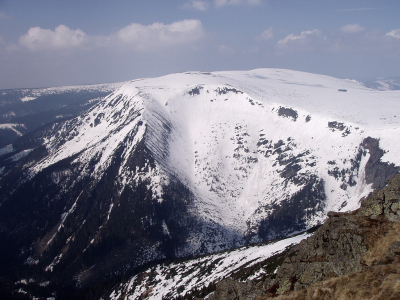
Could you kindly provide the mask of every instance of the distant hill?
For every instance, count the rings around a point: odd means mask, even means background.
[[[400,90],[400,77],[395,77],[397,78],[385,78],[367,81],[363,83],[365,86],[373,89],[382,91],[393,90]]]
[[[21,89],[16,89],[0,90],[0,147],[10,144],[25,133],[31,132],[37,128],[46,124],[62,119],[70,118],[78,115],[85,111],[95,104],[101,99],[120,87],[124,83],[116,83],[112,84],[103,84],[80,86],[73,86],[49,88]]]

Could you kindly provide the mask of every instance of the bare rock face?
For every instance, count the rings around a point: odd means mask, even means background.
[[[316,295],[322,291],[324,295],[320,299],[337,299],[342,293],[346,293],[350,290],[360,288],[356,280],[366,280],[373,281],[371,276],[381,276],[380,288],[383,282],[389,286],[385,288],[390,292],[387,299],[399,299],[394,297],[400,294],[400,287],[390,286],[390,278],[400,277],[396,268],[389,268],[388,265],[399,264],[400,260],[400,175],[396,175],[382,190],[374,192],[368,199],[363,200],[360,209],[349,213],[341,213],[329,212],[327,221],[317,230],[313,236],[294,246],[289,250],[282,253],[285,257],[282,264],[276,271],[260,281],[237,282],[227,279],[218,284],[215,292],[207,298],[211,300],[228,299],[234,300],[247,299],[266,299],[278,297],[278,299],[309,299],[311,291]],[[364,290],[362,299],[369,299],[380,294],[382,289],[377,288],[375,292]],[[350,283],[348,289],[336,286],[334,282]],[[378,274],[381,269],[386,269],[386,273]],[[327,290],[321,287],[326,285],[331,287]],[[378,283],[373,284],[378,288]]]
[[[358,212],[359,215],[367,216],[372,218],[376,218],[379,216],[384,216],[390,221],[396,222],[400,222],[400,177],[395,175],[389,182],[387,186],[380,190],[373,193],[369,198],[364,200]]]
[[[399,262],[395,263],[376,265],[369,267],[362,271],[344,276],[336,277],[321,281],[305,289],[298,290],[288,293],[283,294],[273,298],[266,296],[262,296],[256,299],[259,300],[272,299],[277,300],[298,300],[321,299],[327,300],[348,299],[364,300],[367,299],[376,299],[395,300],[400,299],[400,290],[397,283],[400,279],[400,273]]]
[[[399,168],[392,164],[386,162],[382,162],[381,158],[382,158],[385,152],[379,146],[379,140],[375,138],[368,137],[364,139],[362,144],[363,148],[367,150],[371,156],[367,163],[366,167],[365,178],[368,184],[372,183],[375,189],[382,189],[386,184],[389,178],[392,178],[395,174],[399,173]]]
[[[294,247],[292,252],[286,259],[277,273],[276,282],[280,284],[277,291],[279,294],[286,291],[301,288],[310,285],[327,277],[334,276],[346,275],[350,273],[359,271],[363,268],[360,263],[362,254],[366,252],[368,248],[363,244],[362,231],[361,226],[357,223],[357,219],[352,216],[340,215],[336,215],[329,218],[322,228],[316,232],[312,239],[305,240],[298,245]]]
[[[246,282],[240,282],[229,279],[227,279],[220,282],[217,289],[214,294],[213,294],[206,299],[211,300],[219,299],[232,300],[241,300],[254,299],[259,296],[259,292],[262,285],[258,283],[252,281]]]

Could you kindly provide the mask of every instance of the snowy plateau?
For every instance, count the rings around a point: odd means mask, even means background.
[[[158,78],[134,80],[124,85],[76,118],[58,122],[25,138],[21,136],[18,149],[9,147],[0,150],[0,212],[2,233],[11,240],[19,255],[8,254],[7,259],[19,261],[28,268],[40,270],[43,282],[60,278],[73,281],[77,286],[88,284],[102,276],[122,273],[156,260],[196,256],[288,236],[308,229],[323,222],[328,211],[349,211],[359,207],[360,200],[376,188],[384,186],[389,178],[400,170],[400,91],[391,90],[383,91],[374,90],[356,81],[282,69],[258,69],[249,71],[203,73],[199,72],[178,73]]]

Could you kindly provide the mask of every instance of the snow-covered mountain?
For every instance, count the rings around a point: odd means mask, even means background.
[[[400,78],[396,77],[394,78],[381,78],[374,80],[370,80],[363,83],[366,87],[381,91],[396,90],[400,90]]]
[[[87,284],[103,275],[120,273],[155,260],[203,254],[288,235],[311,227],[323,221],[328,211],[346,211],[358,208],[360,198],[367,196],[373,189],[384,185],[389,177],[398,172],[400,161],[400,91],[374,91],[357,82],[295,71],[275,69],[260,69],[252,71],[203,73],[195,72],[174,74],[158,78],[131,81],[76,118],[58,123],[23,137],[7,148],[0,149],[0,222],[1,234],[10,244],[10,252],[2,258],[24,265],[44,277],[61,278]]]

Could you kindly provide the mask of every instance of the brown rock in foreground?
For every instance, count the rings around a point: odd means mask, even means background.
[[[358,210],[347,213],[329,213],[326,222],[317,230],[313,236],[292,247],[289,251],[284,252],[285,257],[283,262],[276,272],[259,281],[238,282],[228,279],[224,280],[217,284],[216,290],[207,300],[279,299],[400,299],[400,175],[396,175],[382,190],[376,191],[368,198],[364,200]]]

